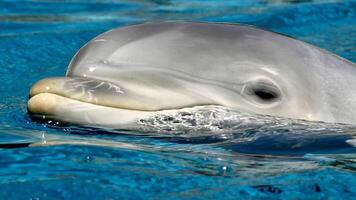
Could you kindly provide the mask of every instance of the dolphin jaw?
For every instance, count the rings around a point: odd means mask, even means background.
[[[42,118],[61,122],[85,125],[90,125],[110,127],[116,125],[123,127],[136,122],[140,117],[145,116],[145,111],[115,107],[105,105],[100,105],[100,102],[95,102],[94,98],[88,100],[82,96],[77,94],[77,91],[70,93],[71,85],[67,86],[68,82],[79,79],[83,79],[76,77],[55,77],[53,78],[49,78],[43,79],[34,84],[30,90],[27,108],[28,112],[32,118]]]
[[[132,129],[136,126],[138,120],[153,114],[153,112],[142,111],[108,107],[79,101],[51,93],[40,93],[30,98],[28,102],[28,112],[31,117],[38,118],[38,117],[61,122],[100,127],[116,127]]]
[[[30,91],[27,109],[30,116],[34,119],[43,119],[56,122],[75,124],[88,126],[130,129],[136,129],[140,120],[166,113],[174,113],[182,109],[199,106],[210,106],[206,104],[188,105],[184,107],[157,109],[158,110],[143,110],[139,107],[136,108],[137,102],[131,102],[132,98],[124,95],[118,97],[121,102],[111,106],[105,103],[102,103],[106,97],[111,98],[104,93],[112,94],[112,91],[105,90],[99,91],[98,96],[99,101],[95,101],[95,98],[88,98],[85,94],[88,89],[93,88],[91,84],[84,85],[75,92],[73,85],[77,81],[98,81],[94,85],[94,87],[101,82],[106,83],[105,81],[93,79],[87,79],[80,77],[57,77],[53,78],[47,78],[39,81],[33,85]],[[110,89],[116,90],[115,88],[111,87]],[[143,99],[137,98],[135,100],[141,100]],[[128,101],[121,104],[124,101]]]

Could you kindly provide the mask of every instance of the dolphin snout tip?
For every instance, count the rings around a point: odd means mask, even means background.
[[[41,93],[31,97],[28,102],[27,108],[29,113],[38,114],[48,114],[53,113],[57,104],[56,95],[48,93]]]

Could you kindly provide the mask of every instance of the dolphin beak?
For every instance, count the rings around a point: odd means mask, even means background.
[[[106,94],[108,98],[116,93],[121,94],[115,86],[108,87],[107,83],[102,81],[72,77],[57,77],[44,79],[34,84],[30,91],[30,97],[27,109],[32,118],[37,119],[46,120],[49,122],[62,122],[100,127],[106,127],[132,129],[136,127],[137,121],[143,117],[149,117],[152,113],[145,111],[126,109],[100,105],[100,103],[106,103],[101,99],[106,99]],[[104,92],[105,90],[105,96],[99,94]],[[90,87],[93,91],[89,91]]]
[[[29,113],[34,114],[46,114],[53,113],[55,112],[55,108],[58,107],[58,95],[54,95],[61,92],[60,91],[60,90],[63,86],[63,78],[57,77],[59,78],[50,78],[44,79],[38,82],[31,87],[29,95],[29,99],[27,108]]]
[[[45,121],[49,123],[67,123],[100,127],[112,128],[131,129],[135,129],[138,121],[143,118],[147,118],[153,115],[152,112],[131,110],[125,109],[115,108],[92,104],[75,100],[54,94],[50,93],[40,93],[30,98],[28,102],[28,111],[33,119],[40,119],[40,121]]]
[[[86,102],[88,105],[102,105],[115,107],[114,103],[116,98],[123,94],[119,87],[107,82],[93,79],[89,79],[77,77],[54,77],[52,78],[47,78],[39,81],[33,85],[29,93],[28,110],[29,114],[34,114],[57,115],[59,109],[65,109],[69,101],[73,104],[74,100],[79,105],[84,105]]]

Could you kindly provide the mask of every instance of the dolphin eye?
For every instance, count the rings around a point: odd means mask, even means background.
[[[274,91],[268,90],[261,88],[255,88],[257,89],[253,90],[254,95],[255,95],[262,100],[267,101],[272,101],[277,98],[278,98],[278,93],[277,95]]]
[[[276,103],[274,102],[280,101],[281,97],[281,93],[278,87],[273,84],[266,81],[259,81],[255,82],[251,82],[245,85],[245,89],[242,95],[249,99],[261,104]]]

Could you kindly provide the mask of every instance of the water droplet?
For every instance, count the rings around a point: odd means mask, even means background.
[[[84,162],[90,162],[94,160],[94,157],[90,155],[88,155],[84,157]]]

